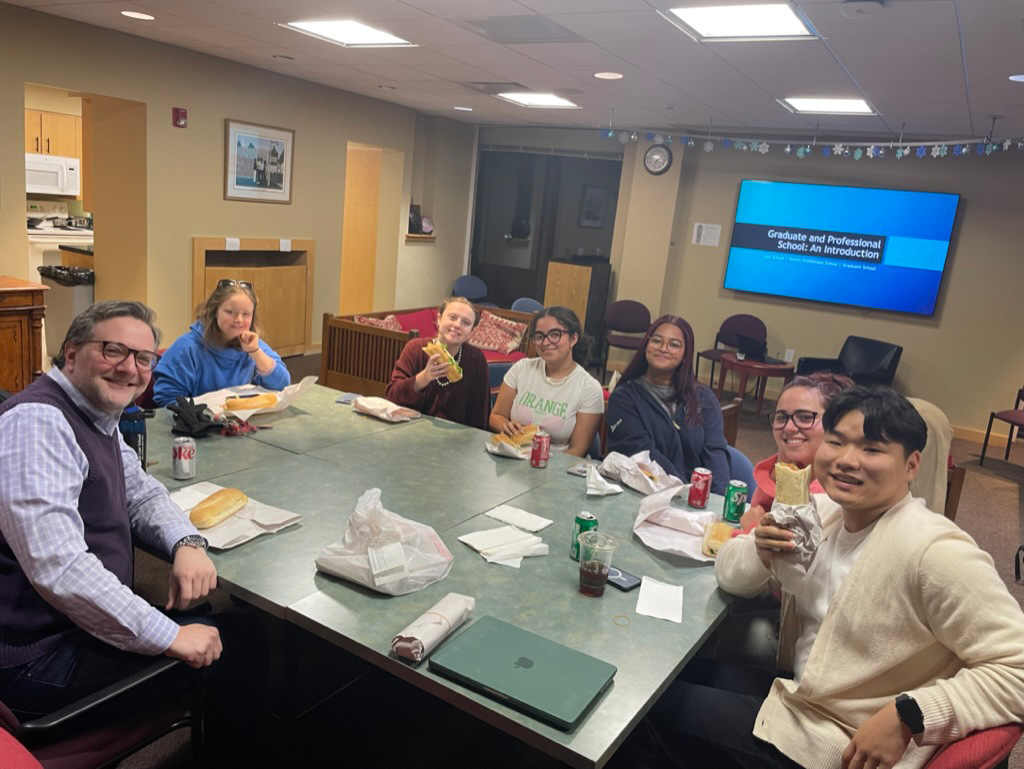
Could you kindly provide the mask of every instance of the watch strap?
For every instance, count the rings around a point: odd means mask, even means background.
[[[184,536],[174,544],[171,553],[172,560],[178,549],[183,546],[187,546],[208,551],[208,541],[202,535],[196,534]]]

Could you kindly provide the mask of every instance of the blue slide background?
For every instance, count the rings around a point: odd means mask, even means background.
[[[883,262],[873,270],[850,269],[846,260],[815,257],[811,264],[796,257],[781,258],[779,253],[731,247],[724,286],[731,289],[929,315],[933,313],[960,195],[952,194],[744,180],[741,186],[735,221],[742,223],[888,236]]]

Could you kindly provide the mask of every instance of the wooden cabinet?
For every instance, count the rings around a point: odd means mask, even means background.
[[[238,251],[227,251],[225,239],[219,238],[193,238],[193,305],[201,303],[213,292],[221,279],[251,282],[259,303],[258,312],[263,332],[261,338],[281,356],[301,354],[312,348],[311,327],[312,292],[315,249],[313,241],[302,240],[286,241],[267,239],[240,239]],[[287,242],[291,250],[279,250]]]
[[[30,109],[25,109],[25,153],[81,158],[82,153],[81,124],[81,117],[77,116]]]
[[[610,266],[609,262],[579,263],[571,263],[558,260],[548,262],[544,306],[562,305],[573,309],[583,325],[586,333],[598,340],[604,340],[604,316],[607,309],[610,277]]]
[[[42,323],[45,309],[44,294],[48,287],[38,284],[0,275],[0,388],[13,393],[23,389],[42,373]]]

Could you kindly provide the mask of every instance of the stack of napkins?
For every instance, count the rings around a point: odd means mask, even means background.
[[[510,524],[524,531],[535,533],[551,525],[553,521],[512,506],[502,504],[484,514],[503,523]]]
[[[507,525],[501,527],[469,533],[458,537],[460,541],[477,551],[488,562],[519,568],[523,557],[548,555],[548,547],[539,536],[523,531],[513,526]]]

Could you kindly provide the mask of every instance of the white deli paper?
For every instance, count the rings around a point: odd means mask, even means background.
[[[418,663],[426,656],[451,632],[462,624],[469,616],[475,607],[475,598],[456,593],[449,593],[429,610],[419,617],[393,638],[390,646],[396,655]]]
[[[495,441],[491,439],[484,444],[487,452],[494,455],[507,457],[524,460],[529,458],[532,449],[529,445],[519,449],[512,445],[503,441]]]
[[[588,465],[586,478],[587,496],[604,496],[623,492],[622,488],[616,484],[610,483],[602,477],[596,465]]]
[[[198,404],[204,404],[216,417],[226,413],[243,420],[247,420],[254,414],[278,412],[288,408],[295,399],[299,395],[317,381],[316,375],[311,375],[304,378],[299,382],[288,386],[281,391],[275,391],[254,385],[246,385],[218,390],[209,392],[194,398],[194,402]],[[248,410],[234,410],[228,411],[224,409],[225,400],[230,397],[245,395],[261,394],[262,393],[272,393],[278,396],[278,401],[274,406],[265,408]]]
[[[661,582],[649,577],[643,576],[635,610],[637,614],[645,615],[678,623],[682,622],[683,587]]]
[[[508,505],[502,504],[483,514],[502,522],[512,525],[521,530],[534,533],[542,530],[554,522],[551,520]]]
[[[632,529],[647,546],[653,549],[683,556],[703,562],[715,560],[701,552],[704,524],[717,520],[717,514],[712,511],[692,511],[671,507],[673,497],[689,489],[689,485],[677,485],[647,497],[640,502],[638,513]]]
[[[358,412],[390,422],[406,422],[421,416],[420,412],[412,409],[400,406],[384,398],[373,396],[359,396],[353,400],[352,406]]]
[[[635,490],[647,495],[653,494],[674,486],[682,484],[681,480],[670,475],[651,457],[649,451],[643,451],[629,457],[617,452],[610,452],[599,467],[600,472],[604,475],[620,481]]]
[[[301,521],[303,516],[261,503],[250,497],[246,506],[241,510],[215,526],[200,530],[200,534],[206,538],[210,547],[218,549],[229,549],[261,535],[278,531]],[[171,500],[186,513],[209,496],[225,487],[209,482],[201,482],[175,491],[170,494]]]

